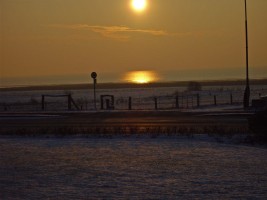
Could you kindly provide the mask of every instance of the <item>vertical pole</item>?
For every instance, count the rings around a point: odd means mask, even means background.
[[[179,109],[179,96],[176,96],[176,109]]]
[[[94,80],[94,106],[95,110],[97,110],[96,103],[96,78],[92,79]]]
[[[94,87],[93,85],[94,89],[94,106],[95,110],[97,110],[96,103],[96,86],[97,78],[96,80],[97,76],[97,73],[96,72],[92,72],[91,75],[92,80],[93,78],[93,83]]]
[[[201,95],[197,94],[197,107],[200,107],[200,96]]]
[[[159,109],[158,108],[158,102],[156,97],[154,98],[155,104],[155,110]]]
[[[42,111],[46,110],[45,109],[45,97],[46,96],[42,95]]]
[[[131,110],[132,110],[132,99],[133,98],[129,97],[128,105],[128,109]]]
[[[104,98],[101,94],[101,110],[105,109],[104,108]]]
[[[68,109],[70,112],[71,108],[71,95],[69,93],[68,98]]]
[[[230,97],[230,103],[232,106],[233,102],[233,96],[231,92]]]
[[[250,86],[249,79],[249,68],[248,63],[249,65],[249,60],[248,55],[249,57],[248,50],[248,30],[247,13],[247,1],[245,0],[245,25],[246,41],[246,86],[244,94],[244,102],[243,100],[244,107],[245,109],[249,107],[250,97],[250,88],[249,84]]]
[[[217,97],[218,96],[214,95],[214,105],[217,106]]]

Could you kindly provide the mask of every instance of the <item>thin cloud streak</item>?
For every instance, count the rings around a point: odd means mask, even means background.
[[[162,30],[144,29],[136,29],[125,26],[92,26],[84,24],[64,25],[56,24],[54,25],[49,25],[49,27],[58,28],[70,29],[75,30],[86,30],[94,32],[100,34],[101,36],[113,39],[122,40],[128,40],[130,37],[129,33],[134,33],[147,34],[155,36],[167,36],[172,34]]]
[[[122,41],[127,41],[131,38],[132,34],[144,34],[151,35],[157,37],[167,37],[186,38],[190,38],[195,37],[193,38],[212,37],[220,37],[223,35],[225,35],[225,31],[221,30],[211,30],[203,31],[185,32],[171,33],[163,30],[143,29],[136,29],[125,26],[103,26],[95,25],[93,26],[85,24],[74,24],[70,25],[58,24],[51,24],[53,25],[49,25],[49,27],[62,29],[66,29],[82,31],[88,31],[96,33],[106,38]]]

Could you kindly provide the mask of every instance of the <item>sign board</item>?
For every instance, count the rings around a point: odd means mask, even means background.
[[[92,78],[95,79],[97,78],[97,73],[96,72],[92,72],[91,75]]]

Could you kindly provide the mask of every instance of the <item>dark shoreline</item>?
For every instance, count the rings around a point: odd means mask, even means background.
[[[121,83],[100,83],[97,85],[98,89],[116,89],[135,88],[168,87],[187,87],[189,82],[193,82],[191,81],[177,81],[175,82],[160,82],[147,84],[143,84]],[[27,86],[23,86],[0,88],[0,91],[26,91],[47,90],[75,90],[92,88],[92,84],[89,84],[86,83],[82,84],[75,84],[53,85],[45,85]],[[194,82],[198,82],[203,86],[244,86],[245,84],[245,80],[213,80],[209,81],[192,81]],[[250,85],[267,85],[267,78],[263,79],[252,79],[250,83],[252,84]]]

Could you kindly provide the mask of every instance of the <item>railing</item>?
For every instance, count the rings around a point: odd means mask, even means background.
[[[169,110],[192,109],[201,108],[209,106],[232,105],[238,105],[243,103],[243,91],[211,91],[189,92],[182,92],[176,95],[161,95],[155,96],[153,95],[145,97],[135,95],[129,96],[123,96],[123,94],[114,97],[114,109],[117,110]],[[0,102],[0,111],[40,111],[44,110],[49,111],[56,111],[77,110],[81,110],[85,111],[94,110],[94,100],[84,97],[75,98],[75,94],[73,94],[71,99],[69,98],[50,98],[45,102],[42,95],[40,98],[30,99],[26,102],[15,102],[11,103],[5,102]],[[259,97],[267,94],[267,90],[255,90],[251,92],[251,99],[259,99]],[[101,111],[101,104],[100,99],[97,99],[97,109]],[[56,96],[60,97],[65,96],[69,97],[69,95],[51,95],[54,97]],[[71,107],[70,104],[74,102],[75,99],[75,107]],[[110,106],[105,106],[106,109]],[[112,93],[112,90],[109,91]]]

